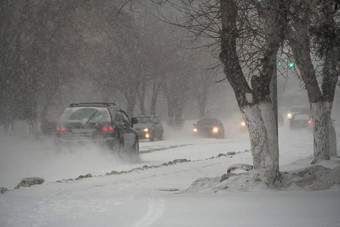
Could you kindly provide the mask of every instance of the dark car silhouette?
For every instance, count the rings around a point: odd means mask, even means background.
[[[134,125],[134,127],[138,133],[140,139],[147,139],[150,141],[154,141],[155,138],[159,139],[157,140],[162,140],[163,138],[163,127],[162,123],[158,117],[154,115],[139,115],[134,117],[137,119],[138,123]]]
[[[133,125],[138,121],[134,118],[129,119],[126,113],[115,104],[113,103],[75,103],[66,108],[61,116],[56,129],[55,143],[57,150],[70,145],[74,145],[90,143],[94,143],[106,146],[115,151],[126,154],[135,159],[139,157],[139,138],[135,129],[133,129]]]
[[[224,127],[221,121],[217,119],[213,118],[201,118],[197,123],[193,125],[193,134],[205,137],[209,137],[220,138],[218,139],[224,138],[225,134],[224,129]]]

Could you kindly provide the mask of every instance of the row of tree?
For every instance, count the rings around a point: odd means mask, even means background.
[[[275,185],[280,178],[279,167],[279,155],[277,130],[271,97],[270,84],[276,68],[278,57],[294,59],[308,95],[313,121],[314,149],[314,162],[330,159],[331,155],[336,155],[336,138],[331,115],[334,96],[340,70],[340,0],[293,0],[210,0],[185,1],[159,0],[158,3],[169,4],[179,10],[184,18],[178,25],[190,32],[195,39],[206,38],[210,40],[208,47],[219,57],[226,77],[233,89],[241,112],[248,126],[251,143],[254,169],[264,170],[268,185]]]
[[[197,99],[200,106],[201,116],[204,115],[208,89],[211,82],[206,79],[205,71],[201,67],[202,59],[207,59],[202,52],[186,50],[182,48],[182,41],[171,35],[173,27],[162,22],[152,15],[150,4],[143,2],[128,9],[122,9],[123,1],[68,0],[44,1],[20,1],[2,0],[0,7],[0,107],[0,124],[7,129],[17,120],[25,120],[32,125],[36,125],[37,121],[44,122],[49,111],[54,110],[59,106],[63,107],[71,101],[95,101],[100,100],[123,103],[130,116],[137,107],[139,113],[147,113],[156,114],[157,101],[160,93],[166,98],[168,105],[168,117],[172,119],[181,119],[183,112],[184,106],[189,96]],[[147,109],[146,101],[151,103]],[[204,88],[197,92],[199,86]]]

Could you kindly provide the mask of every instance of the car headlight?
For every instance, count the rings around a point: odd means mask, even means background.
[[[219,129],[218,127],[214,127],[212,131],[214,133],[218,133]]]
[[[193,132],[197,132],[199,130],[197,128],[193,128]]]
[[[145,127],[144,132],[148,132],[148,128],[146,128]]]
[[[148,138],[151,136],[148,134],[146,134],[145,137]]]
[[[246,125],[245,121],[242,121],[241,124],[242,127],[245,127]]]
[[[288,113],[287,115],[288,119],[292,119],[292,113]]]

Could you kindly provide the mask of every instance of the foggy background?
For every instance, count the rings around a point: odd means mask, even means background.
[[[138,1],[134,4],[121,8],[123,1],[110,1],[56,0],[54,1],[4,1],[7,7],[0,7],[1,40],[0,45],[0,93],[0,170],[2,174],[0,185],[14,185],[24,176],[34,175],[39,172],[41,177],[51,180],[76,176],[87,172],[91,168],[91,174],[103,173],[115,165],[125,165],[119,159],[95,147],[88,149],[86,154],[80,149],[68,155],[55,153],[53,145],[53,126],[58,120],[63,110],[71,103],[84,102],[114,102],[131,116],[141,114],[154,114],[160,116],[165,127],[165,139],[182,138],[191,137],[192,124],[202,117],[216,117],[223,121],[227,137],[248,135],[239,133],[241,118],[233,90],[226,80],[216,83],[225,77],[215,55],[204,48],[195,48],[205,45],[205,40],[192,41],[184,30],[159,20],[164,15],[172,21],[181,20],[175,10],[167,8],[158,8],[147,1]],[[301,105],[308,106],[307,94],[298,77],[298,69],[278,66],[278,112],[284,119],[291,106]],[[336,127],[340,127],[340,89],[338,85],[336,92],[332,116],[335,122]],[[40,126],[47,122],[51,124],[52,132],[43,133]],[[184,122],[181,128],[171,128],[172,120]],[[279,127],[287,127],[286,121]]]

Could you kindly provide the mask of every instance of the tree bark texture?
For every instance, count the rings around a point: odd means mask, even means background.
[[[158,94],[160,87],[160,83],[158,81],[154,80],[153,82],[152,91],[151,103],[150,112],[151,115],[155,115],[156,114],[156,110]]]
[[[240,109],[248,128],[250,138],[254,169],[263,170],[269,186],[273,186],[279,175],[279,163],[278,138],[273,107],[270,98],[270,92],[269,87],[272,76],[275,69],[277,52],[284,38],[283,30],[286,22],[285,17],[276,11],[284,1],[265,1],[263,8],[260,9],[264,18],[265,23],[264,27],[266,44],[263,50],[263,57],[261,61],[261,70],[260,75],[253,75],[251,81],[251,89],[240,66],[240,60],[237,53],[236,42],[238,37],[237,22],[236,22],[238,11],[236,1],[232,0],[221,0],[221,17],[222,23],[220,60],[222,64],[224,72],[234,91]]]
[[[307,91],[312,115],[313,125],[314,156],[313,163],[316,163],[322,160],[329,160],[331,155],[336,154],[336,141],[334,128],[331,116],[332,106],[338,77],[336,73],[336,65],[329,56],[325,58],[325,62],[324,67],[321,88],[317,79],[313,63],[310,55],[311,51],[309,30],[311,11],[311,6],[305,2],[302,3],[296,2],[292,6],[298,16],[294,16],[292,20],[292,27],[289,31],[288,40],[293,53],[296,64],[299,69]]]

